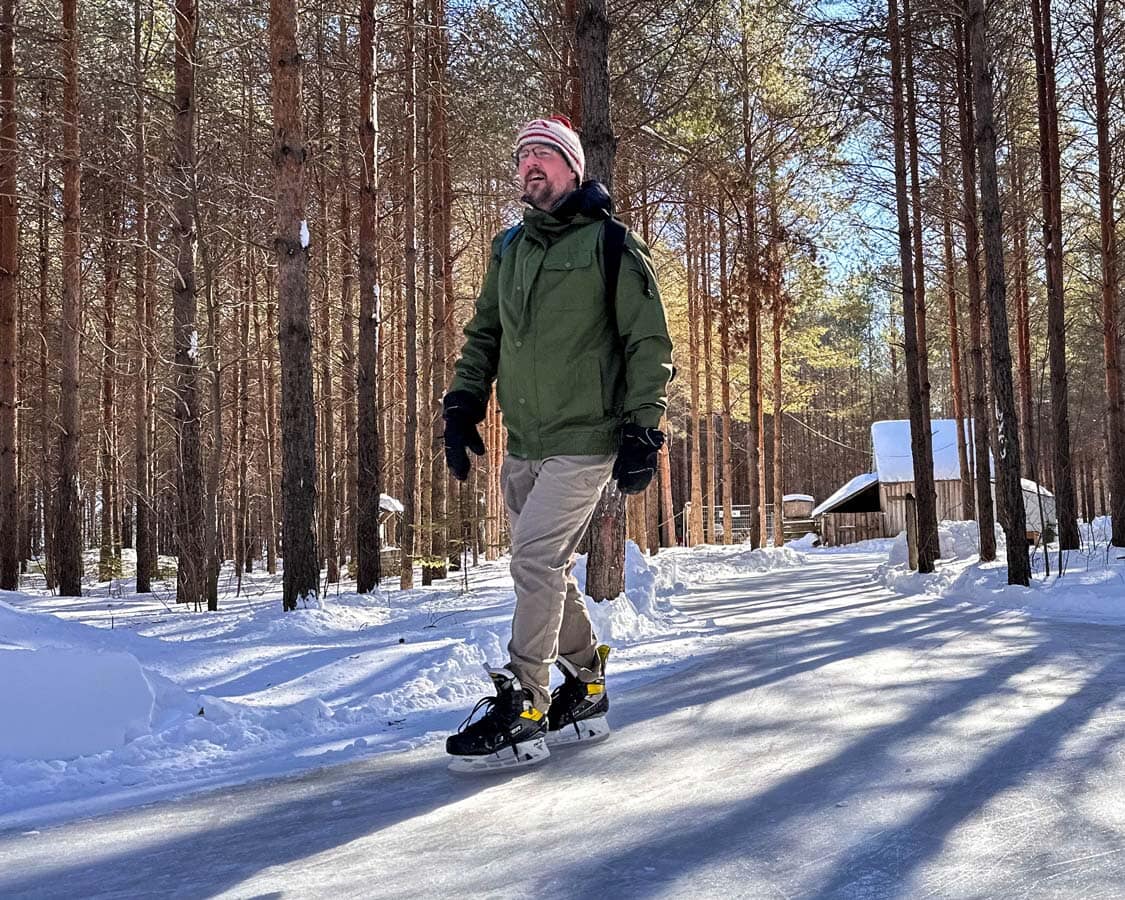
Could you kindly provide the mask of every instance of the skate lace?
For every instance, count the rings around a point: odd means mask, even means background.
[[[499,697],[493,696],[486,696],[479,700],[459,727],[457,732],[468,734],[485,731],[491,728],[500,729],[491,721],[498,717],[499,713],[497,708]],[[517,743],[508,729],[503,728],[504,744],[511,749],[518,760],[519,752]],[[478,721],[472,722],[473,717],[482,708],[486,710]]]
[[[575,711],[577,706],[586,695],[586,685],[579,680],[567,677],[559,689],[553,704],[559,704],[561,710],[560,725],[571,724],[574,728],[577,735],[581,733]]]
[[[496,715],[497,696],[486,696],[477,702],[468,715],[458,728],[458,733],[467,733],[473,731],[480,731],[485,723],[489,723]],[[478,721],[471,721],[480,709],[485,709],[485,712]]]

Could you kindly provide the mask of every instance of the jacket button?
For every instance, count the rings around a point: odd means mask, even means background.
[[[521,404],[525,404],[526,402],[525,398],[521,397],[520,399],[519,397],[519,403]]]
[[[566,269],[571,269],[573,266],[572,262],[568,261],[564,264]]]
[[[519,348],[523,346],[523,342],[521,340],[517,340],[515,343],[516,347]]]

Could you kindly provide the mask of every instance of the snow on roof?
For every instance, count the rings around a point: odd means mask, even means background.
[[[819,505],[811,512],[810,517],[815,518],[839,505],[879,481],[879,476],[875,473],[866,473],[855,477],[845,484]]]
[[[1046,487],[1038,484],[1034,481],[1026,478],[1021,478],[1021,487],[1024,492],[1034,494],[1040,494],[1045,498],[1053,498],[1054,496]]]
[[[815,498],[811,495],[796,493],[792,494],[787,494],[783,496],[783,502],[788,501],[802,501],[813,502]]]
[[[872,441],[876,471],[881,483],[910,482],[914,480],[909,419],[874,422],[871,427]],[[957,421],[950,419],[933,419],[931,423],[935,481],[960,480],[960,465],[957,452]],[[972,421],[967,418],[964,422],[966,440],[972,442]]]
[[[380,494],[380,509],[386,511],[397,513],[404,513],[404,507],[400,501],[384,493]]]

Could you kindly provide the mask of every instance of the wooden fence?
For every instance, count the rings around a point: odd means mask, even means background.
[[[883,512],[851,513],[833,513],[829,512],[820,517],[820,532],[822,546],[841,546],[871,539],[885,537]]]

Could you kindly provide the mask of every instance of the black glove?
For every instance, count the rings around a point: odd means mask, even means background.
[[[485,406],[469,391],[451,391],[443,399],[443,416],[445,424],[443,440],[447,466],[458,480],[465,481],[469,475],[471,464],[466,449],[472,450],[476,455],[483,455],[485,451],[484,443],[476,426],[485,418]]]
[[[618,456],[614,465],[612,475],[617,481],[619,489],[624,494],[634,494],[642,492],[649,484],[656,470],[658,452],[665,444],[665,434],[656,428],[647,428],[631,423],[623,425]]]

